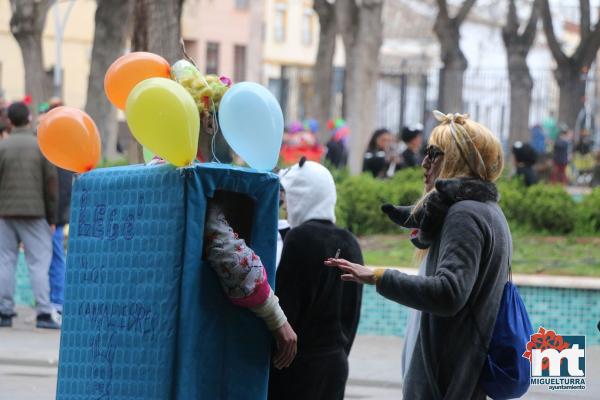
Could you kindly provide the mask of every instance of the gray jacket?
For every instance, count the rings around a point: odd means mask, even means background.
[[[403,387],[404,398],[414,400],[446,399],[451,400],[485,399],[485,395],[477,385],[494,327],[504,286],[507,280],[512,244],[510,232],[505,218],[495,199],[489,197],[490,193],[497,198],[494,184],[471,180],[438,181],[435,205],[425,203],[425,219],[440,220],[439,228],[423,236],[432,238],[429,249],[425,276],[410,276],[395,270],[387,270],[376,288],[381,295],[402,304],[422,311],[419,335]],[[475,320],[481,334],[481,338],[475,325]]]
[[[46,160],[39,149],[36,137],[30,127],[15,127],[10,136],[0,142],[0,218],[46,218],[49,224],[56,223],[58,188],[57,173],[56,168]]]

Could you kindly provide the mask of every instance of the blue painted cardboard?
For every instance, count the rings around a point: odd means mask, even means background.
[[[279,182],[277,175],[217,164],[199,164],[178,170],[170,166],[133,166],[95,170],[80,176],[74,185],[67,266],[67,282],[58,376],[57,399],[266,399],[271,339],[264,323],[247,310],[232,305],[225,296],[214,272],[202,259],[203,231],[207,200],[219,189],[245,193],[255,200],[252,246],[265,265],[270,283],[274,286],[275,257]]]

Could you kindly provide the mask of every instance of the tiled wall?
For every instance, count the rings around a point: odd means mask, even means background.
[[[588,345],[600,345],[600,333],[596,326],[600,320],[600,290],[589,290],[524,286],[519,288],[520,293],[524,300],[532,322],[534,329],[543,326],[548,329],[552,329],[563,335],[575,335],[586,334]],[[409,309],[386,299],[376,293],[373,286],[365,286],[364,290],[360,324],[358,333],[363,334],[387,336],[404,336]],[[23,254],[21,254],[17,274],[16,302],[22,304],[34,304]]]
[[[586,335],[587,345],[600,345],[600,333],[596,326],[600,320],[600,290],[590,290],[538,287],[526,287],[519,287],[519,291],[525,303],[534,329],[543,326],[547,329],[552,329],[563,335]],[[361,317],[358,334],[363,334],[392,336],[404,336],[409,309],[386,299],[377,294],[373,286],[365,286],[363,293],[363,300]]]

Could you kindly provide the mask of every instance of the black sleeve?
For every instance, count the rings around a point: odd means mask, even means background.
[[[300,246],[303,242],[300,233],[293,229],[288,232],[284,241],[280,263],[276,273],[276,279],[275,292],[279,299],[280,304],[291,326],[295,329],[302,311],[302,304],[306,304],[303,300],[306,295],[304,287],[306,277],[302,278],[302,250]]]
[[[385,297],[404,305],[429,313],[445,317],[452,317],[463,308],[469,297],[477,277],[484,241],[484,235],[475,218],[471,213],[465,211],[449,212],[442,228],[440,250],[436,274],[429,276],[411,276],[395,270],[386,270],[376,290]]]
[[[341,322],[343,335],[346,340],[345,347],[346,354],[349,355],[352,346],[355,338],[360,318],[363,286],[353,282],[342,282]],[[348,257],[348,261],[363,265],[363,256],[359,245],[354,237],[351,237],[353,244],[353,249]]]
[[[46,219],[50,225],[56,224],[58,213],[58,176],[56,167],[49,163],[42,155],[43,183],[44,199],[46,215]]]

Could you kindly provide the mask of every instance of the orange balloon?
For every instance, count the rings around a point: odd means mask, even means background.
[[[100,160],[101,144],[99,133],[95,123],[87,113],[72,107],[62,106],[53,109],[43,116],[38,127],[38,144],[43,155],[53,164],[64,169],[79,173],[88,171],[94,168]]]
[[[140,82],[146,79],[154,77],[170,78],[170,66],[168,62],[160,56],[153,53],[145,52],[133,52],[120,57],[114,61],[105,74],[104,85],[105,92],[110,102],[118,108],[124,111],[127,98],[132,89]]]

